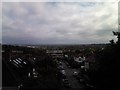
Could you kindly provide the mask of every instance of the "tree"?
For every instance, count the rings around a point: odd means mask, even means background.
[[[120,33],[118,32],[113,32],[114,35],[117,36],[118,40],[115,44],[113,40],[110,41],[110,45],[108,46],[103,50],[97,53],[97,59],[96,57],[98,64],[99,62],[99,69],[97,70],[97,74],[96,74],[94,79],[95,79],[97,89],[98,88],[102,88],[104,87],[106,89],[115,89],[119,88],[119,84],[118,83],[120,79],[119,78],[119,73],[118,68],[120,68],[120,59],[119,61],[120,57]]]
[[[119,88],[119,84],[118,82],[120,81],[120,77],[119,77],[120,75],[118,69],[119,67],[120,69],[120,33],[116,32],[113,32],[113,35],[117,36],[118,40],[117,42],[114,42],[114,40],[110,40],[110,44],[108,45],[102,50],[96,52],[96,64],[95,68],[98,68],[87,73],[91,74],[89,76],[89,77],[92,76],[91,78],[92,82],[97,89],[97,90],[102,89],[107,89],[105,90],[113,89],[115,90]]]
[[[117,36],[118,39],[117,44],[120,45],[120,32],[114,32],[113,30],[113,35]]]

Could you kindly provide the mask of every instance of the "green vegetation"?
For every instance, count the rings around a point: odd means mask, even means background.
[[[89,77],[91,80],[91,81],[97,89],[104,89],[108,90],[109,89],[113,89],[115,90],[119,88],[119,78],[120,74],[119,76],[120,60],[120,45],[117,40],[117,42],[114,42],[113,40],[109,42],[111,43],[105,48],[103,49],[105,50],[100,50],[96,51],[96,65],[95,63],[94,68],[86,72]]]

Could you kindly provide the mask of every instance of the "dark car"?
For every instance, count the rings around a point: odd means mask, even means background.
[[[60,70],[64,70],[63,66],[58,66],[59,71]]]
[[[64,79],[62,79],[63,84],[64,83],[68,82],[68,79],[66,78]]]
[[[78,72],[74,71],[76,72],[73,72],[73,76],[76,77],[78,76]]]
[[[86,82],[85,79],[81,78],[77,80],[79,81],[79,82],[83,84],[87,83]]]
[[[69,88],[71,88],[71,84],[70,83],[66,83],[65,82],[64,87]]]
[[[69,83],[68,79],[62,79],[62,80],[64,87],[69,88],[71,88],[71,84]]]

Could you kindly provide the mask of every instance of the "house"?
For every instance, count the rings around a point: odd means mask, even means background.
[[[63,51],[61,50],[47,50],[46,53],[50,55],[54,58],[63,58]]]
[[[85,70],[85,71],[89,69],[91,68],[89,67],[92,67],[94,65],[95,61],[95,55],[96,54],[92,53],[90,54],[88,55],[90,56],[87,56],[84,62],[85,66],[84,64]]]

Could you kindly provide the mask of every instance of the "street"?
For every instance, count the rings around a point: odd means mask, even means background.
[[[69,67],[63,62],[62,63],[63,68],[64,67],[66,74],[66,76],[68,80],[71,85],[71,88],[78,88],[82,90],[84,86],[85,85],[80,84],[76,78],[74,77],[73,76],[73,72],[77,71],[78,73],[78,70],[77,69],[73,69]]]

